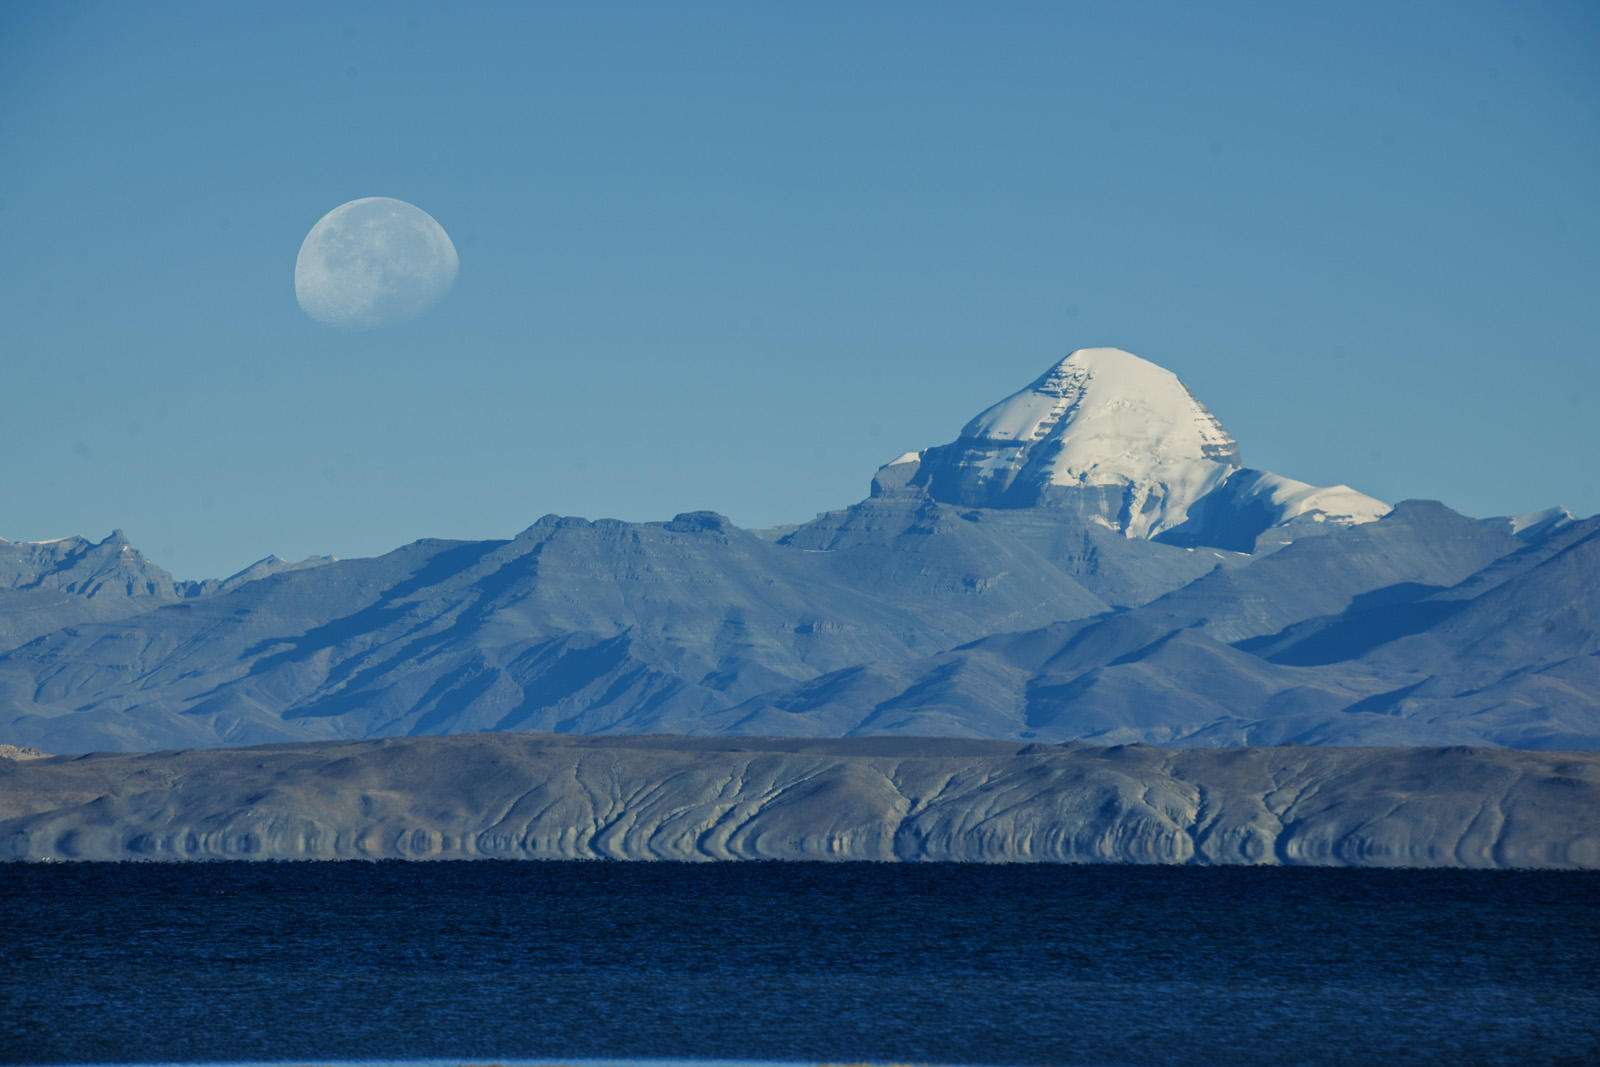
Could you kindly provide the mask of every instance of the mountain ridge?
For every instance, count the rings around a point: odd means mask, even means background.
[[[954,444],[904,455],[878,471],[866,499],[793,526],[752,533],[709,511],[644,524],[546,515],[511,538],[481,541],[421,540],[370,559],[261,560],[227,579],[181,583],[146,561],[119,531],[103,541],[0,542],[0,741],[65,752],[483,731],[823,735],[915,734],[1208,745],[1279,743],[1488,743],[1540,748],[1600,746],[1600,675],[1594,526],[1562,509],[1477,521],[1429,500],[1384,504],[1341,486],[1317,487],[1243,466],[1239,446],[1173,374],[1120,350],[1077,350],[1027,387],[972,419]]]

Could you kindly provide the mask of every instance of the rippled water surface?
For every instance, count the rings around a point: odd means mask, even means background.
[[[631,1058],[1047,1063],[1511,1062],[1600,1060],[1600,876],[1586,874],[1022,866],[750,864],[471,863],[443,864],[0,865],[0,1059],[11,1062]]]

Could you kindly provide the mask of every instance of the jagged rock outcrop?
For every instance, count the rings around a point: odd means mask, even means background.
[[[182,586],[169,573],[149,562],[133,547],[122,530],[115,530],[99,543],[78,536],[45,541],[17,542],[0,539],[0,590],[51,589],[92,599],[100,597],[175,599],[182,595]]]
[[[167,604],[229,591],[276,573],[307,568],[334,561],[331,556],[313,557],[292,563],[271,555],[224,579],[181,581],[147,559],[119,528],[97,543],[77,536],[40,541],[11,541],[0,537],[0,651],[20,646],[37,637],[77,624],[125,619]]]
[[[146,560],[119,529],[97,543],[78,537],[16,542],[0,538],[0,652],[67,625],[127,618],[163,603],[175,602],[192,593],[191,584],[177,581],[169,573]]]
[[[1104,749],[942,739],[884,738],[823,741],[649,737],[603,738],[500,734],[0,762],[0,857],[19,860],[252,858],[257,859],[405,858],[826,859],[1600,868],[1600,755],[1479,749]]]

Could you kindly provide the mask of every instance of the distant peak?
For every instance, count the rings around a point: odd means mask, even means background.
[[[1513,535],[1526,538],[1535,538],[1555,531],[1576,521],[1574,513],[1564,506],[1556,506],[1532,512],[1506,517]]]
[[[1244,467],[1237,441],[1171,370],[1123,349],[1104,346],[1075,348],[1023,388],[977,414],[952,443],[903,456],[880,469],[873,483],[873,495],[920,491],[947,503],[994,507],[1061,506],[1130,537],[1153,538],[1188,522],[1190,508],[1217,491]],[[1366,522],[1386,512],[1388,506],[1340,485],[1325,489],[1274,476],[1257,484],[1253,506],[1270,525],[1306,514],[1336,523]]]
[[[250,582],[281,573],[307,569],[335,561],[332,556],[310,556],[298,562],[290,562],[274,553],[270,553],[217,583],[218,588],[228,590]]]
[[[1235,441],[1172,371],[1119,348],[1098,347],[1075,349],[1024,388],[980,413],[964,427],[957,442],[943,450],[928,479],[972,503],[1034,504],[1066,490],[1095,489],[1116,505],[1116,515],[1105,517],[1127,535],[1148,537],[1183,521],[1188,505],[1223,482],[1241,463]]]

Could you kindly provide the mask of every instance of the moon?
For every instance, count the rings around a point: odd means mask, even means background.
[[[302,310],[315,321],[345,330],[367,330],[415,319],[435,305],[450,289],[460,268],[457,252],[445,229],[429,214],[408,202],[386,197],[368,197],[345,202],[327,213],[313,226],[302,242],[294,268],[295,297]]]

